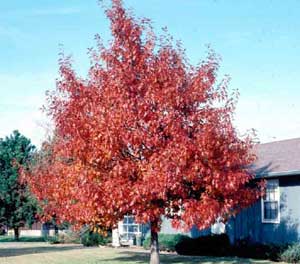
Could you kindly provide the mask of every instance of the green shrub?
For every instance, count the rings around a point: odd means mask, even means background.
[[[86,232],[86,233],[82,235],[81,239],[81,243],[85,246],[89,247],[94,246],[105,245],[111,242],[111,238],[108,234],[108,236],[104,236],[95,232]]]
[[[276,261],[280,260],[281,253],[288,247],[285,245],[268,244],[256,243],[251,242],[249,239],[245,239],[237,241],[235,245],[231,245],[229,238],[225,233],[220,235],[215,235],[203,236],[196,238],[186,238],[176,245],[176,252],[181,255],[188,255],[211,256],[235,256],[244,258],[265,259]],[[299,254],[300,256],[300,246],[298,246]],[[296,255],[295,249],[292,254]]]
[[[269,259],[275,261],[276,261],[280,258],[280,254],[282,250],[282,246],[274,245],[270,244],[270,245],[265,244],[255,243],[250,245],[239,247],[235,247],[234,250],[236,256],[245,258],[262,259]]]
[[[76,244],[80,244],[80,234],[77,232],[76,232],[69,230],[63,230],[65,231],[61,231],[57,234],[53,236],[44,236],[43,238],[45,242],[47,242],[51,244],[70,244],[68,243]]]
[[[159,247],[161,251],[175,251],[175,246],[180,242],[189,237],[179,234],[159,234],[158,237],[159,243]],[[150,236],[147,236],[143,243],[143,246],[145,249],[149,249],[150,247],[151,240]]]
[[[300,263],[300,244],[295,244],[290,246],[284,251],[283,252],[280,257],[281,260],[290,263]]]
[[[187,238],[181,241],[177,244],[175,248],[177,253],[181,255],[186,255],[213,256],[227,256],[231,254],[231,248],[229,239],[227,235],[225,234],[220,234],[222,235],[217,235],[203,236],[196,238]]]
[[[45,237],[45,241],[51,244],[59,244],[60,243],[58,235],[54,235],[56,236],[49,236]]]
[[[60,243],[67,243],[65,244],[71,243],[80,244],[80,234],[78,232],[74,232],[69,230],[66,230],[66,231],[59,233],[58,238]]]
[[[246,258],[263,259],[269,259],[274,261],[278,261],[280,258],[281,253],[288,247],[285,245],[268,244],[256,243],[251,243],[248,239],[244,239],[239,241],[238,241],[234,247],[233,247],[232,251],[235,256]]]

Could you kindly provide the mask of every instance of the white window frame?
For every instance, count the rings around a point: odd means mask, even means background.
[[[135,216],[127,214],[129,215],[125,215],[123,220],[122,223],[122,235],[129,241],[131,236],[135,236],[139,233],[141,232],[141,225],[136,223],[134,219],[134,217]],[[137,229],[137,231],[132,231],[134,232],[129,231],[129,227],[136,227]],[[133,218],[133,222],[132,223],[128,223],[128,218]],[[126,224],[126,220],[127,218],[127,222]]]
[[[276,202],[277,202],[278,214],[276,219],[266,219],[264,216],[264,209],[265,201],[267,201],[263,196],[261,199],[261,207],[262,223],[272,223],[279,224],[280,222],[280,193],[279,180],[277,179],[269,179],[271,180],[267,180],[266,188],[268,188],[268,183],[272,183],[271,182],[276,185],[275,194],[274,200],[267,200],[269,201]]]

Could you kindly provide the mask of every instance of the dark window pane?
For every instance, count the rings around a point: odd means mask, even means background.
[[[134,217],[133,216],[129,216],[128,218],[128,222],[129,224],[133,224],[134,222]]]
[[[276,201],[276,196],[278,189],[278,181],[274,181],[272,180],[267,182],[267,186],[264,198],[265,201]]]
[[[128,226],[128,232],[138,232],[138,226],[136,225],[132,225]]]
[[[134,239],[135,237],[135,235],[133,234],[128,234],[128,239]]]
[[[264,203],[264,218],[267,220],[276,220],[278,217],[278,204],[277,202],[273,202],[267,201],[265,202]]]

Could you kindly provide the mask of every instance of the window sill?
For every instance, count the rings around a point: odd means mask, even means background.
[[[263,223],[269,223],[276,224],[280,224],[280,220],[279,219],[275,220],[267,220],[263,219],[262,222]]]

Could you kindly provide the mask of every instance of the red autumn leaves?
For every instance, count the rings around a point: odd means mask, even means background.
[[[219,65],[215,55],[211,52],[206,61],[195,67],[189,65],[180,46],[174,47],[167,37],[158,41],[155,37],[147,20],[137,20],[125,10],[119,1],[115,0],[107,13],[111,23],[112,42],[106,48],[99,39],[97,49],[90,51],[92,60],[88,77],[84,79],[79,78],[74,71],[68,58],[62,58],[60,62],[60,77],[55,91],[49,94],[47,110],[55,125],[55,135],[51,142],[45,143],[41,155],[31,170],[24,173],[33,193],[37,196],[45,209],[45,214],[54,215],[61,221],[68,221],[79,226],[85,223],[110,228],[127,213],[133,214],[139,222],[159,222],[162,215],[173,219],[173,226],[190,228],[194,225],[200,228],[208,227],[218,216],[228,217],[254,202],[261,195],[258,188],[250,188],[248,184],[253,177],[248,168],[254,161],[251,138],[239,138],[232,124],[232,114],[234,110],[235,101],[227,92],[227,80],[217,84],[216,76]]]

